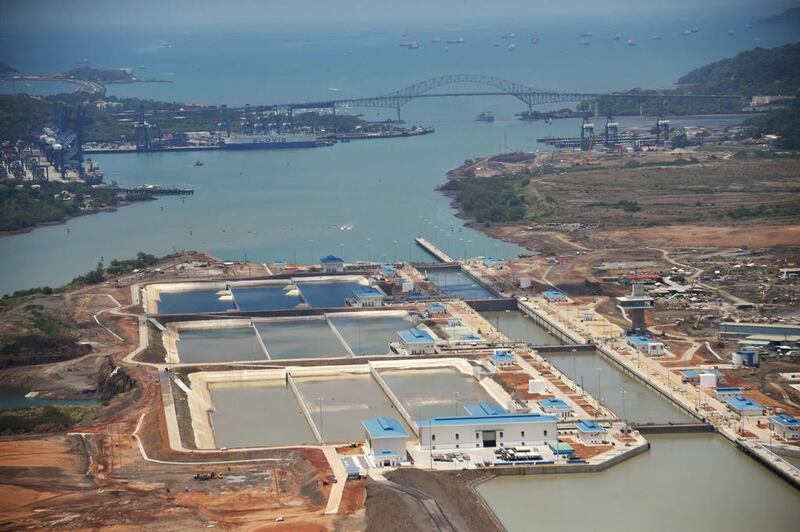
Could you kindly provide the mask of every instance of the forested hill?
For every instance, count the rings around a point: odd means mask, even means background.
[[[800,42],[771,49],[758,48],[741,53],[732,58],[721,60],[694,70],[679,79],[678,84],[691,85],[687,89],[696,94],[786,95],[797,95],[800,91]]]
[[[800,7],[794,7],[789,9],[779,14],[765,18],[760,22],[771,23],[800,23]]]

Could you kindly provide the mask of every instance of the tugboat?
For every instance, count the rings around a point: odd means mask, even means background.
[[[204,162],[200,160],[196,160],[198,161],[195,161],[194,166],[197,167],[203,166]]]
[[[494,122],[495,118],[492,112],[481,112],[481,113],[477,115],[475,119],[476,121],[487,122]]]

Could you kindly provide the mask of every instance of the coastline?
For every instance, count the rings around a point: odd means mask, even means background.
[[[120,208],[144,201],[151,201],[157,199],[152,197],[152,200],[126,201],[120,201],[117,205],[80,212],[76,214],[69,215],[58,221],[39,222],[31,226],[20,229],[7,231],[0,231],[0,238],[9,237],[29,233],[37,229],[51,226],[64,225],[70,220],[75,218],[97,214],[105,212],[115,212]]]

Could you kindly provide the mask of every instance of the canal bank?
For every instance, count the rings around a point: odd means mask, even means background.
[[[800,494],[754,461],[741,459],[741,455],[718,435],[654,435],[649,438],[652,444],[650,451],[600,473],[582,473],[566,475],[498,476],[477,486],[477,490],[510,532],[529,530],[534,521],[541,529],[611,531],[634,531],[647,530],[657,532],[731,530],[755,530],[794,531],[800,516]],[[610,518],[608,512],[610,508],[618,508],[623,500],[625,510]],[[578,501],[582,510],[574,511]]]

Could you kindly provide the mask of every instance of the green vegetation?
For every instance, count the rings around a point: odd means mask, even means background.
[[[27,139],[37,130],[50,123],[53,115],[52,105],[40,98],[36,98],[25,95],[0,95],[0,141],[22,139]]]
[[[109,266],[105,267],[102,262],[98,264],[96,268],[85,274],[77,277],[70,283],[69,287],[98,284],[111,278],[130,273],[135,270],[141,270],[149,267],[157,263],[159,259],[153,255],[142,252],[138,252],[135,259],[122,260],[114,259],[110,262]]]
[[[620,209],[626,212],[638,212],[642,210],[638,202],[629,200],[620,200],[615,203],[593,202],[587,203],[585,207],[602,207],[614,209]]]
[[[761,218],[796,217],[800,214],[800,204],[794,203],[787,203],[785,204],[761,205],[749,207],[745,206],[740,206],[728,211],[727,214],[732,220],[741,220]]]
[[[757,135],[774,134],[780,137],[775,144],[780,148],[797,150],[800,149],[800,118],[800,104],[795,101],[787,104],[785,108],[773,110],[763,115],[750,118],[744,123],[754,128],[753,134]]]
[[[77,334],[66,324],[54,315],[44,311],[41,307],[30,305],[22,309],[24,322],[17,332],[0,337],[0,367],[10,367],[14,366],[49,363],[77,357],[91,352],[91,346],[79,343]]]
[[[16,434],[55,432],[63,432],[79,424],[96,418],[102,407],[99,403],[89,406],[47,405],[49,406],[6,410],[0,411],[0,435],[6,436]]]
[[[129,82],[134,79],[130,71],[123,69],[99,69],[88,67],[81,67],[64,72],[64,75],[69,78],[104,83]]]
[[[679,79],[678,83],[691,86],[687,89],[694,94],[740,94],[749,96],[754,95],[797,95],[800,87],[800,42],[771,49],[758,48],[743,52],[732,58],[719,61],[694,70]]]
[[[80,183],[69,183],[47,182],[39,184],[28,182],[20,183],[15,180],[0,180],[0,231],[14,231],[32,227],[40,223],[59,222],[82,212],[92,212],[97,209],[118,205],[119,199],[115,191],[102,188],[96,188]]]
[[[526,214],[526,199],[524,195],[524,189],[530,180],[517,177],[494,177],[490,178],[474,178],[451,180],[443,186],[442,190],[454,192],[456,200],[470,216],[475,218],[479,222],[517,222],[523,220]]]
[[[764,18],[761,22],[770,23],[800,23],[800,7],[794,7],[790,8],[779,14]]]

